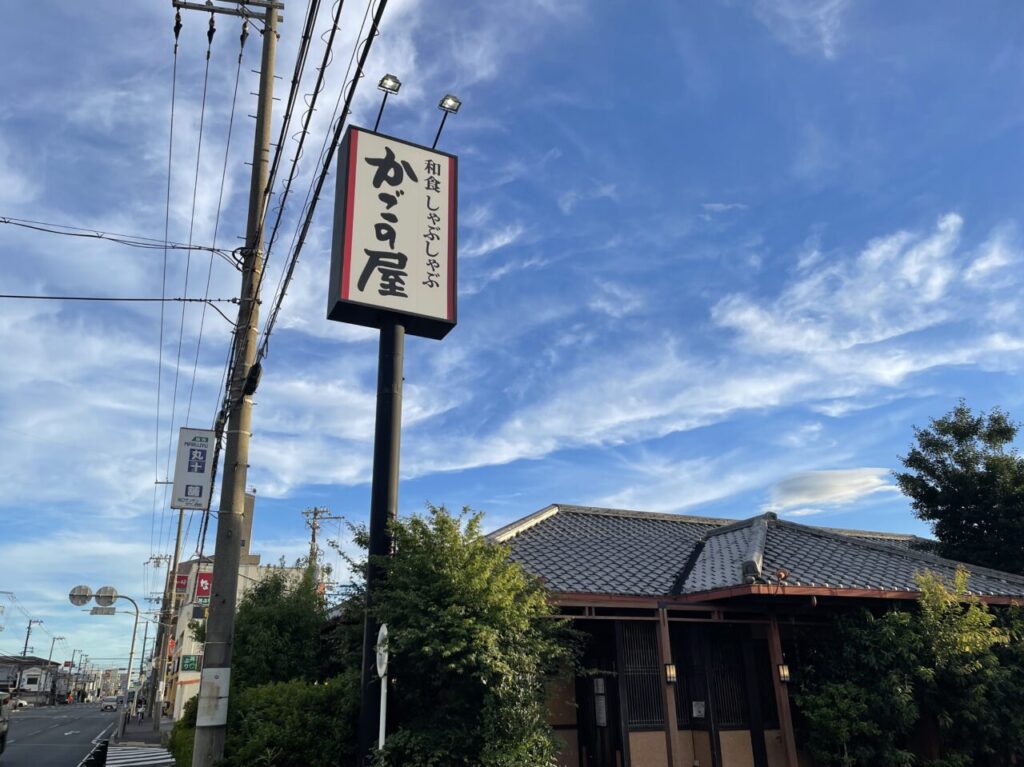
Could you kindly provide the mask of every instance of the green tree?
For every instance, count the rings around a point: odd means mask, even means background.
[[[312,568],[308,568],[297,578],[284,569],[273,571],[269,576],[252,587],[240,603],[235,625],[232,677],[232,688],[241,689],[269,683],[296,680],[315,681],[321,676],[321,635],[326,623],[326,614],[323,599],[319,592]]]
[[[878,617],[867,612],[837,620],[836,632],[814,649],[812,663],[800,681],[795,700],[808,725],[808,744],[820,764],[847,767],[926,765],[933,767],[967,767],[971,765],[1011,765],[1024,753],[1021,679],[1024,675],[1024,647],[1017,632],[1023,625],[1011,616],[996,616],[984,605],[967,595],[968,572],[959,570],[949,585],[928,571],[917,577],[920,594],[916,611],[890,611]]]
[[[1024,573],[1024,460],[1011,445],[1019,427],[999,408],[975,416],[962,400],[952,411],[938,419],[933,419],[929,428],[915,428],[916,443],[901,460],[907,471],[894,473],[900,488],[911,500],[911,504],[918,518],[930,522],[938,543],[938,553],[949,558],[1011,572]]]
[[[393,526],[396,556],[381,561],[387,577],[376,598],[378,618],[389,625],[394,687],[388,698],[397,729],[389,733],[384,751],[379,756],[381,764],[426,767],[535,767],[549,763],[555,751],[546,719],[544,688],[545,676],[570,658],[562,623],[554,619],[542,584],[509,558],[509,548],[489,541],[481,532],[481,515],[467,510],[453,516],[443,507],[430,507],[428,516],[401,520]]]

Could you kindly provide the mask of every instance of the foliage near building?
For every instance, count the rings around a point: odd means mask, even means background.
[[[509,558],[509,550],[486,539],[481,530],[481,515],[466,510],[454,516],[443,507],[430,507],[428,516],[400,520],[393,528],[397,556],[383,562],[387,577],[377,599],[378,617],[389,625],[394,686],[389,698],[395,724],[379,757],[380,765],[472,765],[476,767],[531,767],[550,763],[554,748],[546,718],[544,683],[547,674],[570,659],[568,635],[563,624],[553,618],[542,584]]]
[[[938,553],[948,558],[1015,573],[1024,573],[1024,460],[1011,445],[1020,428],[999,408],[976,416],[962,400],[954,409],[939,419],[933,419],[929,428],[915,428],[916,443],[901,460],[908,471],[894,473],[900,488],[911,500],[911,504],[918,517],[931,523],[938,545]]]
[[[275,682],[298,680],[314,681],[319,678],[322,629],[326,621],[325,605],[312,568],[307,568],[297,581],[284,570],[275,571],[247,592],[239,607],[235,625],[232,677],[232,688],[239,689]]]
[[[1024,756],[1024,645],[1020,617],[1014,610],[996,614],[982,604],[966,597],[967,573],[962,569],[948,586],[930,572],[919,576],[920,597],[915,611],[892,610],[880,616],[866,612],[839,620],[835,633],[813,646],[811,661],[801,670],[795,701],[806,723],[806,741],[819,764],[841,767],[871,767],[1007,765]]]

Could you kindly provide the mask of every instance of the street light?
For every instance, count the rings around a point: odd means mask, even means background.
[[[69,601],[76,606],[83,606],[91,599],[95,598],[96,602],[102,606],[108,606],[118,599],[125,599],[133,605],[135,613],[128,666],[125,679],[122,705],[127,706],[129,694],[131,672],[134,662],[135,644],[140,611],[137,602],[130,597],[119,594],[115,588],[110,586],[105,586],[99,589],[94,594],[88,586],[79,585],[72,589],[69,594]],[[119,707],[118,737],[123,736],[126,717]]]
[[[451,94],[447,94],[441,100],[438,106],[444,113],[432,146],[432,148],[436,148],[437,143],[439,139],[447,118],[449,114],[454,114],[458,112],[462,104],[461,100]]]
[[[379,82],[378,87],[384,94],[374,127],[374,133],[378,130],[382,115],[389,95],[393,94],[397,94],[401,86],[400,80],[395,76],[387,73]]]

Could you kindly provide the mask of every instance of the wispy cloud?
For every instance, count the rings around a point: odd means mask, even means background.
[[[588,188],[574,188],[563,193],[558,200],[559,207],[563,214],[568,215],[573,212],[580,202],[602,199],[615,199],[617,193],[615,184],[607,183]]]
[[[491,231],[483,237],[471,243],[466,247],[460,250],[460,255],[466,258],[473,258],[486,255],[517,242],[526,230],[521,223],[515,222]]]
[[[852,503],[866,496],[881,493],[898,492],[898,488],[890,481],[889,469],[866,467],[850,469],[804,472],[788,478],[776,484],[770,491],[770,508],[794,516],[806,516],[821,511],[822,506],[840,506]]]
[[[828,59],[835,59],[843,38],[843,26],[844,16],[850,4],[848,0],[758,0],[753,6],[755,15],[776,37],[788,47],[801,54],[814,53]]]

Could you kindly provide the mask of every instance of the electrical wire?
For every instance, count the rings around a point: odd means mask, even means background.
[[[208,43],[205,60],[205,67],[197,145],[197,152],[190,218],[189,239],[190,245],[193,237],[204,128],[212,44],[216,32],[214,14],[211,10],[207,35]],[[180,320],[172,400],[172,406],[167,445],[167,454],[165,476],[169,476],[176,411],[178,385],[180,374],[181,353],[183,345],[184,327],[187,304],[183,302]],[[183,294],[187,297],[190,273],[191,253],[189,253],[186,263]]]
[[[113,243],[142,249],[159,250],[204,251],[223,258],[233,265],[236,264],[229,251],[210,246],[179,243],[136,235],[102,231],[97,229],[4,216],[0,216],[0,223],[46,233],[81,238],[105,240]]]
[[[168,167],[165,212],[165,222],[163,262],[161,290],[161,298],[166,297],[167,267],[167,251],[166,244],[168,240],[171,190],[174,124],[176,100],[176,78],[180,31],[182,27],[180,8],[175,13],[175,24],[173,29],[175,41],[173,51],[171,107],[168,152]],[[156,522],[159,473],[160,416],[162,393],[162,361],[164,341],[164,324],[165,316],[163,304],[161,302],[158,356],[158,374],[154,453],[154,483],[150,551],[151,557],[154,552],[154,536],[156,532]],[[158,541],[162,539],[163,515],[161,515],[161,527]]]
[[[275,298],[274,305],[264,329],[263,339],[256,356],[257,363],[266,356],[270,337],[279,314],[288,285],[293,275],[298,258],[312,222],[312,218],[324,183],[329,172],[332,160],[340,141],[345,122],[345,117],[349,114],[357,83],[361,79],[366,60],[378,31],[381,19],[388,0],[379,0],[368,36],[361,43],[357,43],[356,48],[363,46],[354,76],[349,84],[343,112],[337,122],[329,150],[326,156],[309,206],[288,265],[286,276]]]
[[[215,248],[217,239],[222,208],[226,177],[238,91],[239,81],[245,46],[248,36],[248,20],[244,19],[242,26],[234,87],[224,157],[212,242]],[[185,422],[189,422],[197,374],[198,365],[205,324],[206,309],[204,305],[201,316],[192,376],[189,393]],[[212,278],[213,258],[211,253],[204,295],[208,297]]]

